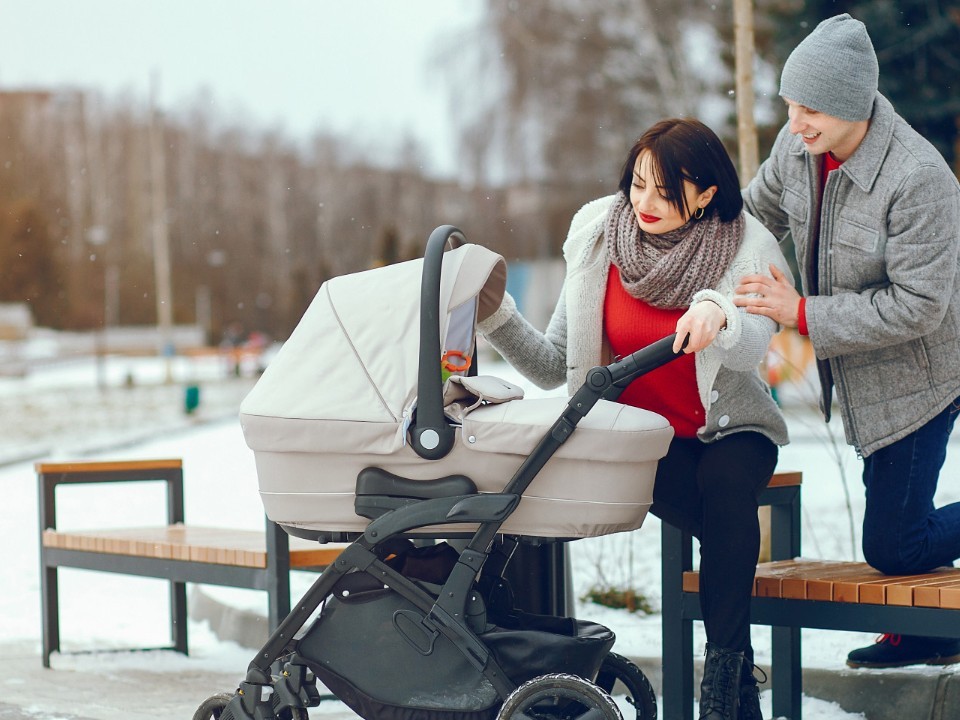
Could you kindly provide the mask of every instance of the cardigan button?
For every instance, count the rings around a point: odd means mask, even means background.
[[[725,428],[730,422],[730,417],[727,415],[722,415],[718,420],[718,424],[721,428]]]
[[[712,390],[710,394],[710,402],[713,403],[717,401],[719,397],[719,394],[717,390]]]

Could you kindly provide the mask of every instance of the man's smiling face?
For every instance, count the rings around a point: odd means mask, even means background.
[[[846,121],[817,111],[784,98],[788,111],[790,132],[800,136],[808,153],[818,155],[831,152],[837,160],[843,161],[850,157],[859,145],[863,138],[869,125],[869,121]]]

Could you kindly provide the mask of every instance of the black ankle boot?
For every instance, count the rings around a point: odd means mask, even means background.
[[[759,689],[755,681],[754,683],[742,683],[740,687],[739,696],[739,720],[763,720],[759,698]]]
[[[763,670],[745,658],[741,670],[741,679],[740,683],[738,720],[763,720],[760,706],[758,681],[754,674],[754,670],[759,671],[763,678],[763,682],[766,682],[766,675]]]
[[[722,648],[707,642],[700,698],[700,720],[738,720],[738,709],[741,685],[740,680],[741,668],[744,658],[743,653]]]

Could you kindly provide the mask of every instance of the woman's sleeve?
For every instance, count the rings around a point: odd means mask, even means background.
[[[712,301],[722,309],[726,318],[726,327],[718,333],[713,345],[719,354],[722,365],[732,370],[741,372],[753,370],[765,359],[771,340],[780,328],[775,321],[765,316],[748,313],[745,309],[735,306],[732,301],[734,283],[727,294],[713,290],[702,290],[694,295],[691,302]],[[726,275],[736,279],[748,274],[759,274],[770,275],[769,264],[774,264],[792,281],[792,274],[786,261],[772,237],[766,252],[762,252],[745,262],[735,262]]]
[[[562,289],[552,317],[545,332],[541,332],[528,322],[519,311],[512,296],[505,294],[500,309],[478,324],[477,330],[515,369],[540,388],[551,389],[559,386],[566,381],[566,363],[567,327],[565,293]]]

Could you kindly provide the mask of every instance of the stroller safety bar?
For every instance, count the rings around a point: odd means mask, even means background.
[[[358,474],[356,492],[357,496],[386,495],[410,498],[427,499],[471,494],[478,492],[475,483],[465,475],[453,475],[430,480],[410,480],[376,467],[367,467]]]
[[[410,531],[448,523],[495,523],[497,527],[507,518],[520,501],[520,496],[511,494],[480,494],[435,499],[410,503],[378,518],[369,524],[363,535],[372,543],[379,542],[388,537]]]

